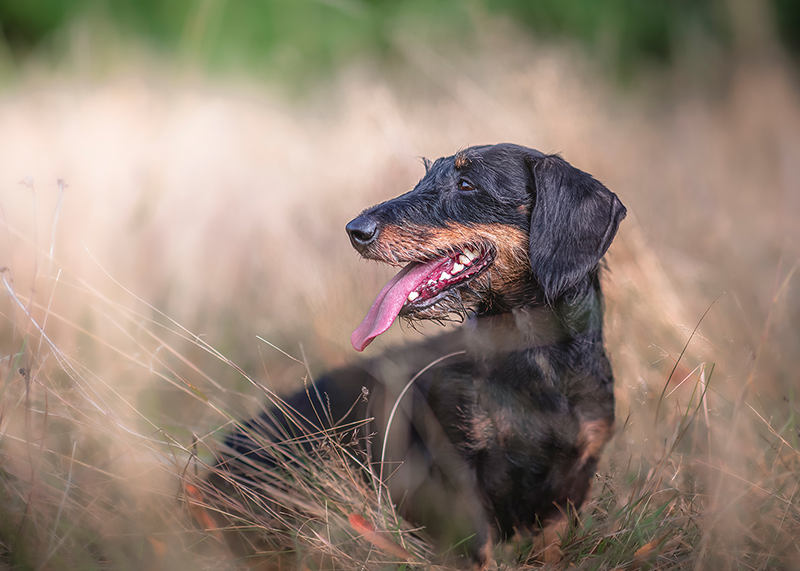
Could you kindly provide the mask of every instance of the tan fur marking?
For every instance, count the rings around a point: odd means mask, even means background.
[[[483,544],[478,547],[477,552],[477,557],[478,561],[471,567],[475,571],[483,571],[493,565],[494,543],[493,539],[490,536]]]
[[[555,376],[553,369],[549,361],[544,353],[537,353],[534,357],[534,361],[539,367],[542,373],[544,380],[551,384],[554,382],[553,379]]]
[[[479,406],[471,406],[465,417],[467,420],[467,428],[471,440],[466,444],[474,451],[478,451],[488,449],[495,435],[495,427],[490,417]]]
[[[552,520],[545,525],[541,534],[542,559],[547,564],[553,564],[559,562],[562,556],[561,547],[561,538],[565,535],[568,525],[567,519],[561,514],[556,519]]]
[[[509,442],[518,432],[516,425],[513,418],[513,413],[505,409],[500,408],[494,416],[494,422],[497,434],[497,440],[501,448],[507,449]]]
[[[463,152],[458,152],[455,157],[454,166],[458,169],[464,168],[469,165],[470,161],[469,157]]]
[[[585,463],[591,458],[598,458],[606,443],[610,440],[613,435],[614,429],[614,423],[604,419],[598,419],[596,420],[581,422],[578,440],[578,446],[581,451],[580,461]]]

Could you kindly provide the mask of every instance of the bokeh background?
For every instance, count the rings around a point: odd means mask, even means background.
[[[579,566],[762,569],[799,568],[797,375],[800,368],[800,290],[795,272],[800,256],[800,4],[789,0],[428,1],[0,0],[0,264],[4,278],[0,306],[0,564],[25,568],[143,568],[247,565],[221,548],[186,500],[182,482],[211,463],[225,429],[261,409],[265,388],[284,394],[303,387],[303,379],[356,358],[348,338],[393,270],[359,260],[342,229],[361,209],[412,188],[425,170],[419,157],[438,158],[470,145],[510,141],[554,153],[594,175],[619,195],[630,211],[607,258],[607,343],[617,373],[618,431],[597,480],[607,504],[589,508],[611,528],[584,527]],[[417,339],[419,334],[396,325],[368,350]]]

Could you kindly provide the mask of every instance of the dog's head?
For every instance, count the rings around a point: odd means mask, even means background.
[[[363,257],[404,267],[380,292],[361,325],[352,335],[353,346],[361,351],[399,316],[415,319],[442,319],[452,314],[499,312],[522,305],[554,303],[586,277],[607,251],[627,210],[616,196],[595,179],[558,157],[513,144],[471,147],[452,156],[425,163],[427,173],[412,191],[366,210],[346,226],[352,244]]]

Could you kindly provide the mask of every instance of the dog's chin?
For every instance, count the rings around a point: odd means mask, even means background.
[[[479,296],[465,288],[455,288],[444,291],[433,297],[420,302],[408,302],[400,312],[399,316],[411,321],[433,320],[440,321],[463,321],[468,316],[477,312]]]

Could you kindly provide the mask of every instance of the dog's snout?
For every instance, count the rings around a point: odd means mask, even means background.
[[[378,232],[378,224],[373,218],[363,215],[356,218],[347,224],[346,229],[353,247],[361,253],[377,238]]]

